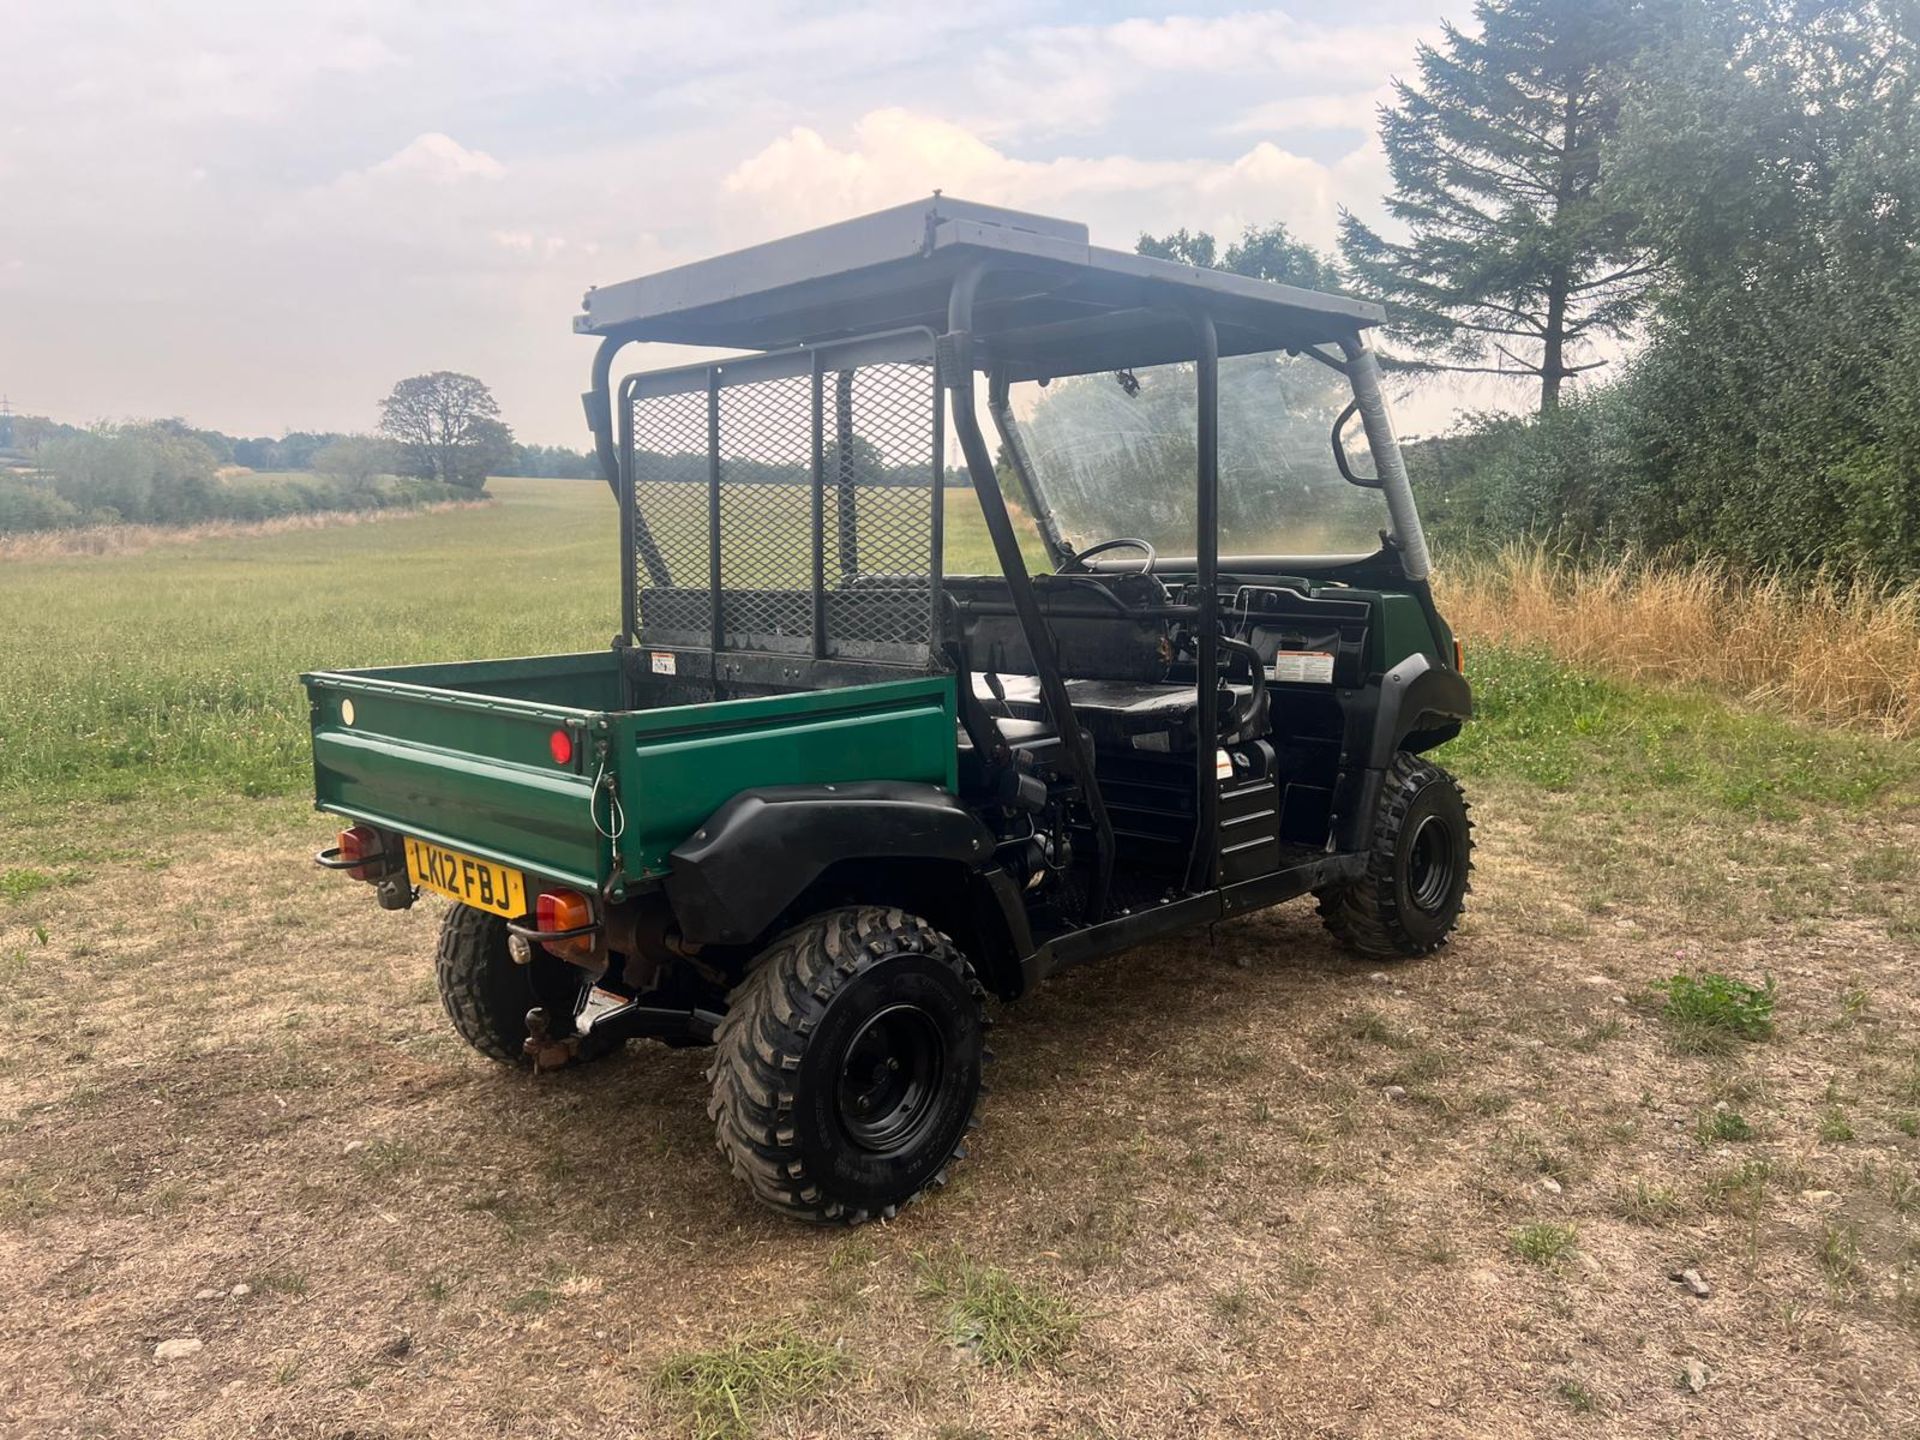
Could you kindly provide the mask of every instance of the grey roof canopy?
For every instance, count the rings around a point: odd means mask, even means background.
[[[1384,311],[1369,303],[1093,246],[1082,224],[938,196],[588,292],[575,331],[605,337],[768,352],[845,337],[921,326],[943,331],[952,281],[977,260],[988,262],[974,313],[975,352],[983,365],[1005,364],[1013,378],[1039,378],[1190,359],[1193,347],[1191,317],[1196,308],[1212,316],[1223,356],[1355,339],[1358,330],[1384,322]]]

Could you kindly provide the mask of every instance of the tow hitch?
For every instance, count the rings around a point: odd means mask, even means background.
[[[572,1034],[555,1035],[553,1015],[543,1007],[530,1008],[525,1017],[527,1036],[522,1050],[532,1061],[535,1072],[563,1068],[578,1057],[583,1041],[591,1034],[623,1039],[649,1037],[673,1043],[709,1043],[722,1018],[719,1013],[697,1008],[676,1008],[642,1005],[636,999],[598,985],[592,987],[575,1018]]]

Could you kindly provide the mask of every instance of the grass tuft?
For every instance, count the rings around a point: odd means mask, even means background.
[[[1752,1126],[1740,1112],[1729,1109],[1717,1109],[1703,1114],[1698,1126],[1698,1136],[1703,1145],[1713,1141],[1743,1142],[1753,1139],[1755,1133]]]
[[[1614,1208],[1619,1217],[1635,1224],[1654,1226],[1666,1223],[1681,1213],[1683,1206],[1672,1188],[1650,1184],[1645,1178],[1637,1178],[1631,1187],[1620,1192]]]
[[[1861,1278],[1864,1270],[1859,1244],[1860,1230],[1853,1222],[1830,1222],[1824,1223],[1816,1255],[1821,1268],[1831,1283],[1838,1288],[1849,1288]]]
[[[1652,987],[1666,996],[1661,1014],[1677,1047],[1695,1053],[1721,1053],[1739,1041],[1761,1041],[1773,1035],[1776,985],[1769,975],[1759,987],[1713,971],[1696,975],[1678,974]]]
[[[1039,1288],[1022,1285],[1001,1269],[979,1264],[956,1250],[937,1256],[920,1258],[921,1295],[948,1302],[947,1332],[956,1344],[973,1351],[983,1363],[1018,1371],[1047,1364],[1063,1354],[1078,1334],[1082,1320],[1065,1301]]]
[[[0,872],[0,899],[19,901],[57,883],[56,877],[43,871],[27,868],[11,868]]]
[[[662,1366],[655,1380],[661,1393],[685,1412],[697,1440],[739,1440],[754,1433],[756,1421],[781,1408],[822,1395],[849,1370],[847,1359],[837,1350],[784,1328],[735,1338],[713,1349],[676,1355]]]
[[[1840,1143],[1850,1141],[1856,1137],[1854,1127],[1843,1110],[1837,1106],[1831,1106],[1824,1112],[1818,1127],[1818,1133],[1821,1140],[1831,1143]]]
[[[1594,1414],[1599,1408],[1599,1401],[1590,1389],[1580,1382],[1569,1379],[1560,1382],[1556,1388],[1559,1396],[1566,1405],[1576,1414]]]
[[[1541,1222],[1522,1226],[1512,1231],[1512,1244],[1516,1253],[1529,1263],[1545,1266],[1555,1264],[1573,1253],[1577,1236],[1577,1226]]]

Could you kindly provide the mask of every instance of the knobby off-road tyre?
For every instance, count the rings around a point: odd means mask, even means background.
[[[1430,953],[1444,944],[1457,924],[1470,886],[1472,835],[1469,806],[1458,783],[1443,768],[1411,754],[1398,753],[1387,770],[1365,872],[1359,879],[1316,890],[1320,917],[1343,946],[1361,956],[1374,959],[1413,957]]]
[[[522,1049],[527,1036],[525,1013],[535,1006],[545,1007],[554,1020],[556,1033],[566,1033],[589,978],[585,972],[537,949],[531,963],[516,966],[508,951],[506,921],[501,917],[458,903],[444,916],[437,949],[437,981],[442,1002],[457,1032],[477,1051],[499,1062],[523,1066],[532,1064]],[[575,1059],[582,1062],[618,1051],[622,1040],[588,1036]]]
[[[758,1199],[784,1213],[813,1222],[855,1224],[894,1213],[944,1183],[975,1119],[986,1052],[984,991],[954,943],[922,919],[891,909],[860,907],[825,912],[777,938],[733,993],[717,1036],[709,1113],[716,1125],[718,1147]]]

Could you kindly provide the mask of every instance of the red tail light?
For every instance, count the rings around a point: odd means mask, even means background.
[[[383,846],[379,832],[368,826],[356,825],[339,833],[337,843],[339,858],[344,861],[359,861],[376,862],[382,859]],[[380,867],[377,863],[354,864],[347,872],[351,879],[370,882],[377,879]]]
[[[571,735],[565,729],[557,729],[551,732],[549,739],[549,748],[553,761],[559,765],[567,765],[571,763],[574,749]]]
[[[1464,645],[1457,637],[1454,641],[1454,655],[1456,672],[1465,674],[1464,653]]]
[[[543,892],[538,895],[535,906],[536,928],[543,932],[557,932],[580,929],[593,924],[592,908],[588,898],[576,891],[563,889]],[[562,956],[589,956],[595,948],[595,936],[583,935],[571,939],[543,942],[549,951]]]

